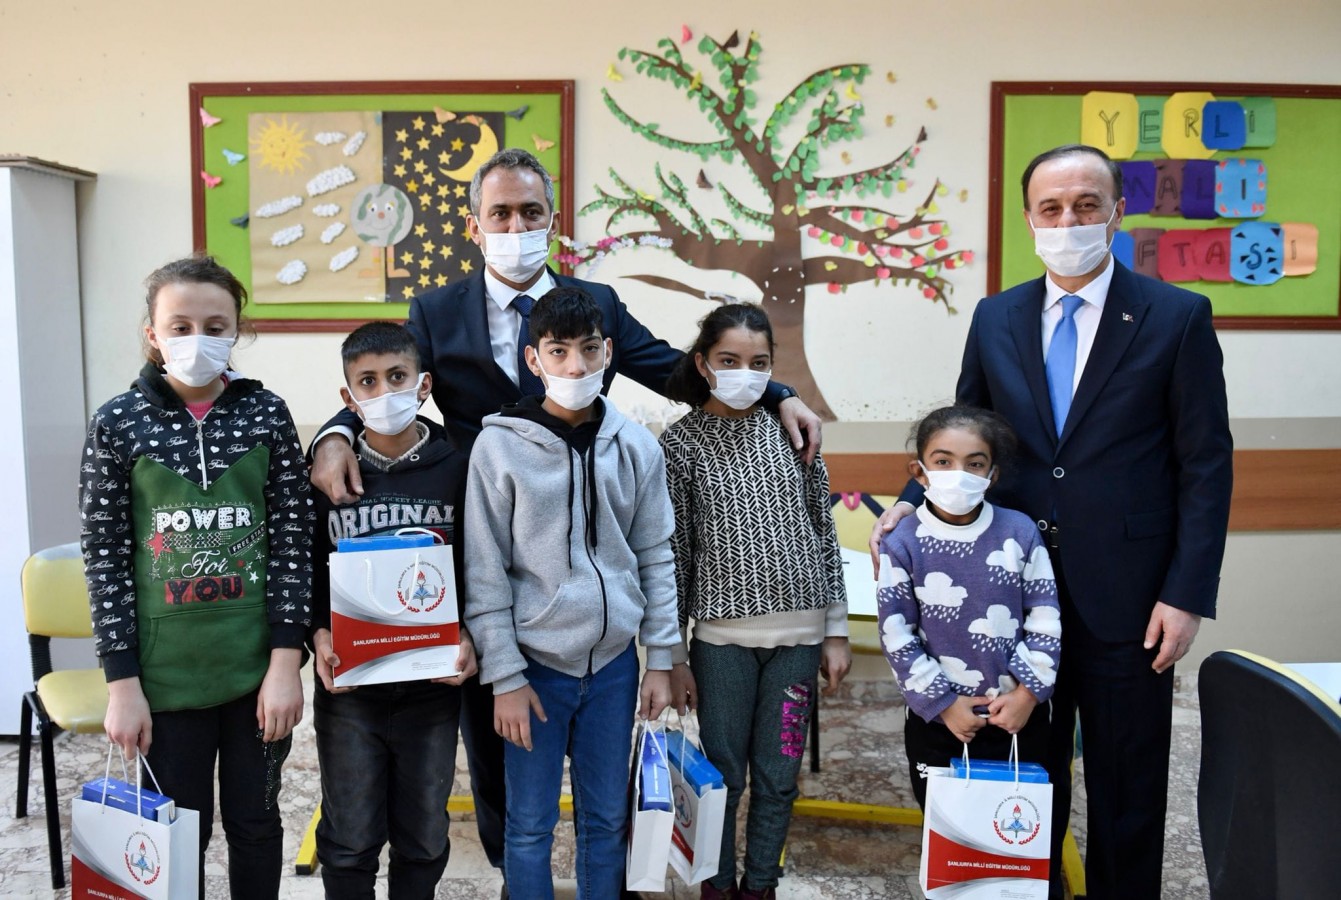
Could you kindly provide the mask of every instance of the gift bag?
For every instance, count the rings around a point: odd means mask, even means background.
[[[670,852],[670,862],[676,873],[689,885],[696,884],[716,874],[719,867],[721,845],[726,805],[726,790],[722,775],[704,754],[699,744],[689,739],[687,733],[682,729],[668,731],[666,737],[674,813],[674,822]]]
[[[103,779],[86,785],[81,797],[72,800],[72,900],[107,900],[196,898],[199,890],[199,812],[177,807],[161,795],[142,790],[139,781],[141,759],[137,764],[135,785],[109,778],[112,747],[109,747],[108,770]],[[126,803],[128,797],[136,799],[133,805]]]
[[[674,817],[672,804],[665,734],[660,723],[641,720],[638,725],[631,768],[630,787],[631,808],[626,866],[626,886],[630,891],[664,891]]]
[[[953,897],[957,900],[1045,900],[1048,894],[1052,788],[1042,767],[1032,763],[1020,764],[1014,740],[1010,763],[969,761],[966,744],[963,764],[945,768],[929,768],[919,881],[928,899]]]
[[[337,552],[330,554],[331,614],[332,646],[341,663],[334,671],[334,684],[339,687],[455,676],[459,646],[459,626],[452,546],[440,543],[431,531],[340,540]]]

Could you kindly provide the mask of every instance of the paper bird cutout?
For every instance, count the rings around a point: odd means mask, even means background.
[[[887,127],[892,127],[895,121],[895,116],[892,114],[887,114],[885,118],[885,123]]]
[[[929,109],[934,110],[938,109],[938,105],[934,98],[928,97],[926,101],[926,104]]]
[[[919,143],[925,141],[928,136],[925,127],[920,127],[919,134],[917,140]]]
[[[614,63],[612,61],[608,66],[606,76],[611,81],[619,82],[623,80],[623,76],[617,70]]]
[[[705,189],[712,189],[713,187],[712,183],[708,179],[704,170],[700,168],[696,181],[697,187]]]
[[[732,50],[740,44],[740,38],[738,30],[732,32],[729,38],[722,44],[722,48],[726,50]]]
[[[692,78],[689,88],[691,92],[699,89],[702,84],[702,76],[701,71],[696,70]]]
[[[688,25],[682,25],[681,38],[681,44],[687,44],[692,40],[693,34]]]
[[[249,225],[249,214],[245,214],[240,216],[230,219],[230,223],[240,228],[246,229]]]
[[[454,121],[457,117],[455,113],[437,106],[434,106],[434,112],[436,120],[439,124]]]
[[[532,138],[537,151],[542,152],[552,148],[556,145],[554,141],[545,139],[534,133],[533,133]]]
[[[896,83],[896,77],[895,73],[891,70],[886,72],[886,80],[890,83]]]
[[[845,91],[845,96],[850,100],[860,103],[861,97],[855,88],[855,82],[848,82]]]
[[[232,151],[226,148],[222,148],[222,153],[230,166],[234,166],[246,159],[246,155]]]
[[[212,189],[216,187],[221,183],[222,179],[221,177],[210,175],[206,170],[201,170],[200,175],[205,184],[208,189]]]
[[[200,119],[203,127],[208,128],[220,123],[223,119],[211,115],[201,106],[199,110]]]
[[[505,115],[519,121],[522,119],[529,109],[529,104],[524,104],[514,109],[506,112]]]

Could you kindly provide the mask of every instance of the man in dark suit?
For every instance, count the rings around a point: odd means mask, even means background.
[[[481,419],[528,393],[543,394],[543,385],[520,361],[531,304],[555,286],[581,286],[596,300],[604,317],[603,333],[613,340],[613,359],[604,376],[604,393],[618,372],[661,394],[667,377],[683,354],[654,336],[632,316],[611,287],[555,274],[544,265],[558,228],[552,179],[535,157],[523,150],[504,148],[477,169],[470,187],[469,235],[484,253],[486,265],[483,272],[412,299],[407,326],[417,339],[423,364],[433,377],[432,395],[453,442],[468,452],[481,429]],[[492,692],[475,678],[463,685],[462,735],[467,751],[479,832],[487,856],[494,867],[502,867],[504,794],[502,741],[494,731]],[[362,424],[354,414],[344,411],[324,427],[313,448],[312,483],[336,504],[352,502],[363,489],[351,443]],[[798,452],[811,459],[820,447],[820,421],[789,387],[771,382],[763,402],[778,413]]]
[[[1002,413],[1019,434],[1019,454],[992,490],[992,502],[1024,511],[1037,522],[1052,555],[1063,611],[1062,657],[1052,704],[1052,746],[1047,764],[1054,786],[1052,896],[1061,898],[1060,851],[1071,807],[1070,765],[1077,708],[1083,737],[1088,809],[1086,868],[1088,897],[1157,898],[1160,893],[1171,725],[1173,664],[1188,651],[1203,617],[1213,617],[1227,528],[1232,482],[1232,450],[1221,355],[1207,298],[1133,273],[1114,260],[1108,249],[1124,213],[1120,168],[1094,147],[1070,145],[1039,155],[1023,173],[1024,213],[1048,274],[981,301],[975,310],[958,381],[956,400]]]

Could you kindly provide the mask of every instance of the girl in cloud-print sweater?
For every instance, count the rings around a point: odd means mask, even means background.
[[[1042,761],[1046,744],[1051,695],[1060,653],[1061,624],[1054,573],[1035,524],[1025,514],[984,503],[984,492],[996,479],[1001,461],[1012,453],[1016,440],[1008,424],[994,412],[958,405],[933,411],[915,429],[916,460],[909,463],[910,473],[927,489],[925,503],[881,540],[878,609],[882,645],[908,705],[905,742],[916,800],[925,806],[925,779],[916,774],[928,766],[945,766],[968,745],[971,758],[1007,759],[1013,735],[1018,735],[1021,760]]]

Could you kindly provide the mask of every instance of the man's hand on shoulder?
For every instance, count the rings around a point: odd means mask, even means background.
[[[1199,629],[1201,617],[1160,601],[1155,604],[1145,634],[1144,647],[1148,650],[1159,644],[1159,653],[1151,665],[1155,672],[1162,673],[1186,655],[1192,644]]]
[[[328,435],[320,440],[314,449],[310,480],[313,486],[322,492],[335,505],[345,505],[355,501],[364,493],[356,455],[343,435],[337,433]]]
[[[788,435],[794,450],[800,455],[806,464],[812,463],[819,451],[822,438],[822,420],[798,397],[794,395],[781,401],[778,408],[778,416]]]

